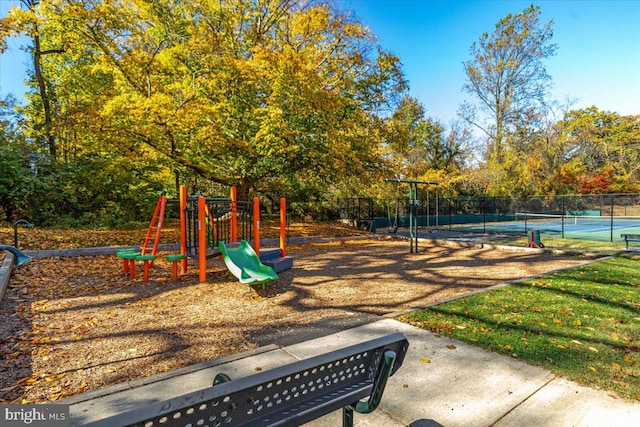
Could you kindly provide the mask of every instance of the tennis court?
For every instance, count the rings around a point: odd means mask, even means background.
[[[607,241],[623,241],[620,234],[640,234],[640,217],[636,216],[552,215],[553,214],[515,213],[515,219],[508,221],[474,223],[462,224],[452,224],[450,229],[455,230],[475,232],[527,235],[530,230],[540,230],[541,235],[545,236],[575,239]]]

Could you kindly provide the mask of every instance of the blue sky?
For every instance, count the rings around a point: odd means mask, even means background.
[[[553,78],[552,98],[561,101],[566,98],[577,99],[574,109],[594,105],[603,110],[614,111],[624,115],[640,114],[640,0],[524,1],[503,1],[371,0],[340,0],[341,6],[354,10],[356,17],[376,34],[382,46],[400,56],[411,88],[411,94],[422,102],[429,116],[436,117],[446,123],[455,118],[458,105],[470,96],[461,90],[465,80],[462,62],[470,59],[469,50],[472,43],[478,40],[483,32],[491,33],[499,20],[509,14],[519,13],[531,4],[540,6],[542,23],[554,20],[553,42],[558,45],[557,54],[546,62],[548,72]]]
[[[334,0],[341,8],[352,9],[359,20],[370,28],[384,48],[400,56],[404,71],[409,81],[411,94],[422,102],[429,115],[446,123],[455,118],[458,105],[470,96],[461,90],[465,80],[462,62],[469,59],[469,47],[484,32],[492,32],[498,20],[510,13],[519,13],[529,5],[532,1],[502,0],[467,1],[457,0]],[[546,62],[547,70],[553,79],[552,98],[560,101],[568,97],[576,100],[575,109],[594,105],[603,110],[614,111],[624,115],[640,114],[640,0],[551,0],[532,2],[542,8],[542,22],[555,21],[553,42],[558,45],[557,54]],[[28,60],[17,47],[25,41],[13,39],[8,52],[0,56],[0,96],[12,93],[20,98],[24,92],[23,79]],[[10,4],[16,4],[16,0],[0,0],[0,16],[5,16]]]

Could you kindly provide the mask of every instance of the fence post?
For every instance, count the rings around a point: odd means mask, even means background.
[[[280,248],[282,257],[286,256],[286,198],[281,198],[280,201]]]
[[[258,197],[254,197],[253,202],[253,212],[254,234],[254,250],[259,258],[260,254],[260,202]]]
[[[484,197],[480,199],[480,203],[482,211],[483,227],[483,233],[486,233],[486,207],[487,201],[486,197]]]
[[[525,216],[524,214],[525,220],[524,227],[525,231],[525,235],[529,234],[528,233],[527,221],[528,207],[528,202],[526,196],[525,197],[524,202],[525,212]]]
[[[435,192],[436,201],[435,212],[435,225],[437,229],[439,226],[439,196],[438,187],[436,183]]]
[[[231,207],[230,205],[231,211],[231,228],[230,232],[231,234],[230,238],[230,242],[237,242],[237,192],[236,187],[231,187],[230,191]]]
[[[561,222],[561,235],[563,239],[565,236],[564,216],[566,211],[565,204],[565,197],[563,196],[561,196],[561,209],[562,213]]]
[[[611,197],[611,203],[610,222],[610,241],[613,242],[613,236],[614,216],[614,197]]]

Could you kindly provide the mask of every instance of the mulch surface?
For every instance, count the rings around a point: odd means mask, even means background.
[[[364,240],[293,246],[288,249],[294,260],[294,269],[280,273],[279,279],[252,290],[236,281],[219,259],[210,259],[206,283],[199,283],[195,265],[177,281],[171,280],[171,265],[161,258],[156,261],[149,281],[144,281],[139,273],[134,280],[123,275],[120,260],[113,256],[35,259],[15,269],[6,295],[0,305],[0,403],[45,402],[240,352],[269,343],[284,345],[377,319],[382,315],[417,307],[497,284],[582,263],[578,257],[441,246],[421,246],[419,254],[409,254],[408,242],[393,240]]]

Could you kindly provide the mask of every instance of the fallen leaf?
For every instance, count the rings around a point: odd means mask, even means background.
[[[4,393],[12,390],[18,387],[19,385],[20,384],[15,384],[9,387],[0,389],[0,392]]]
[[[421,362],[426,364],[431,363],[430,359],[428,357],[424,357],[419,359]]]
[[[456,348],[456,346],[451,344],[446,346],[448,347],[447,348],[451,350],[457,349]]]

